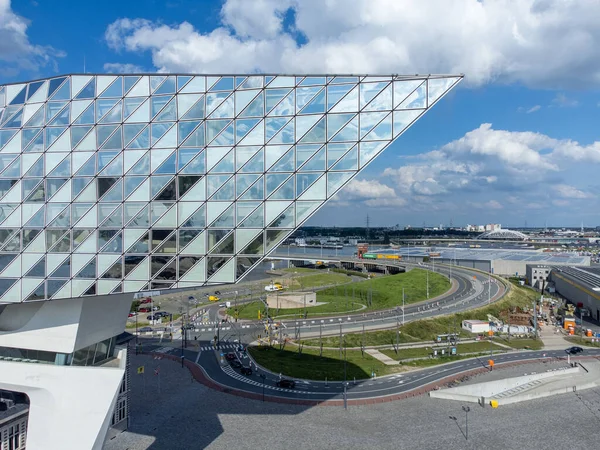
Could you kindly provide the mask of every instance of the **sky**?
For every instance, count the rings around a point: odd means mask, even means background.
[[[154,0],[83,2],[72,0],[0,0],[0,84],[70,73],[182,72],[187,73],[256,73],[465,74],[463,82],[435,106],[309,220],[307,225],[364,226],[368,214],[371,226],[426,226],[501,223],[504,227],[565,226],[600,226],[599,175],[600,161],[600,53],[599,0]]]

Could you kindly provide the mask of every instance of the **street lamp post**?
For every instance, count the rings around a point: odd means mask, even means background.
[[[343,336],[344,346],[344,381],[343,385],[344,391],[344,409],[347,409],[347,361],[346,352],[345,335]]]
[[[428,278],[428,274],[429,270],[427,268],[426,271],[426,295],[428,300],[429,298],[429,289]]]
[[[468,414],[470,410],[470,407],[467,406],[463,406],[462,408],[466,415],[465,433],[465,437],[467,441],[468,439]]]
[[[402,324],[404,327],[405,323],[405,292],[403,287],[402,290],[402,302],[403,300],[402,307]]]

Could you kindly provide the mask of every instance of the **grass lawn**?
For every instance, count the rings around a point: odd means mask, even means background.
[[[524,349],[539,350],[543,348],[543,343],[541,339],[518,339],[512,338],[509,340],[505,337],[500,338],[495,336],[494,340],[502,344],[507,345],[515,349]]]
[[[514,306],[529,306],[537,294],[521,287],[513,286],[508,294],[500,301],[490,305],[468,311],[427,319],[416,320],[400,327],[400,342],[433,341],[438,335],[458,332],[460,337],[473,337],[473,335],[461,328],[462,321],[476,319],[487,320],[487,315],[490,314],[497,317],[500,312]],[[396,330],[382,330],[382,331],[365,332],[365,346],[396,344]],[[527,346],[533,349],[541,348],[541,341],[513,339],[509,342],[499,341],[515,348],[523,348]],[[361,346],[362,340],[362,332],[346,334],[346,341],[348,346]],[[339,337],[332,336],[323,340],[324,346],[339,347]],[[320,345],[317,338],[304,341],[306,345],[316,346]]]
[[[438,349],[438,354],[440,354],[442,349],[449,351],[449,347],[442,346],[438,347],[425,347],[405,349],[400,349],[397,354],[393,349],[383,350],[379,350],[384,354],[395,360],[402,361],[400,360],[415,358],[425,358],[431,356],[434,349]],[[457,347],[458,356],[465,353],[482,353],[491,351],[489,342],[472,342],[474,343],[458,344]],[[501,351],[505,351],[507,350],[493,344],[494,352]]]
[[[381,330],[383,331],[365,332],[364,337],[364,345],[367,346],[390,345],[395,345],[397,337],[397,330]],[[350,333],[345,335],[346,347],[361,347],[363,344],[363,333]],[[339,347],[339,336],[333,336],[323,337],[322,341],[324,347]],[[400,343],[418,342],[416,339],[403,333],[401,333],[399,339]],[[319,346],[320,342],[318,338],[308,339],[302,342],[308,346]]]
[[[426,299],[426,271],[421,269],[414,269],[406,273],[379,277],[372,279],[328,288],[317,292],[317,301],[327,304],[306,309],[308,319],[329,314],[337,314],[356,311],[364,305],[368,311],[387,309],[402,305],[402,289],[404,288],[406,305]],[[302,287],[334,284],[335,279],[346,283],[350,278],[345,275],[335,273],[308,275],[296,278],[296,282],[302,282]],[[447,278],[437,273],[430,273],[428,277],[430,298],[443,294],[451,287]],[[260,302],[254,302],[239,308],[239,319],[257,319],[259,309],[264,308]],[[305,310],[302,308],[280,309],[278,313],[271,308],[270,313],[272,317],[303,318]],[[228,314],[234,314],[233,310],[229,309]]]
[[[478,354],[465,355],[447,356],[443,356],[435,358],[421,359],[405,362],[401,365],[406,366],[422,368],[453,362],[464,359],[479,357],[482,361],[485,366],[487,366],[487,362],[489,358],[489,353],[482,353]]]
[[[319,357],[319,349],[303,349],[302,353],[298,354],[298,348],[294,346],[289,346],[282,351],[277,347],[249,347],[248,350],[257,363],[276,373],[280,373],[285,376],[315,380],[344,380],[344,363],[340,356],[339,351],[329,350],[323,350],[323,357]],[[370,378],[373,370],[379,376],[395,373],[401,370],[400,366],[388,366],[371,357],[356,350],[346,350],[347,361],[346,368],[348,380]]]

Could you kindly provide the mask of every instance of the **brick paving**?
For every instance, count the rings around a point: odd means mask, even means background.
[[[146,375],[132,375],[132,422],[129,430],[106,443],[105,450],[177,450],[247,448],[308,449],[430,449],[434,450],[483,449],[527,450],[567,447],[571,450],[598,448],[596,435],[600,420],[600,388],[493,409],[470,405],[468,443],[464,437],[464,414],[461,402],[433,399],[424,395],[397,401],[371,401],[369,405],[351,405],[348,410],[259,401],[225,393],[196,382],[189,369],[166,359],[156,360],[149,356],[133,355],[132,369],[144,364]],[[508,376],[530,370],[529,366],[513,365],[505,371]],[[153,371],[160,366],[160,394],[158,390],[158,378]],[[476,379],[485,382],[485,375]],[[194,376],[202,376],[194,369]],[[449,416],[457,417],[457,421],[451,420]]]

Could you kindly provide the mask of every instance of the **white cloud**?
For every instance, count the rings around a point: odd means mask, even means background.
[[[0,0],[0,74],[6,76],[13,76],[24,70],[35,72],[46,65],[56,66],[56,58],[66,56],[63,52],[54,49],[48,46],[35,45],[30,42],[27,34],[27,30],[29,26],[29,21],[13,12],[11,8],[11,4],[10,0]]]
[[[398,207],[406,205],[406,199],[398,197],[394,189],[375,180],[353,179],[344,189],[337,193],[333,201],[339,206],[349,206],[358,202],[362,202],[369,207],[378,207],[383,208],[394,207]]]
[[[229,25],[239,37],[247,38],[268,39],[275,38],[282,30],[283,13],[291,7],[293,2],[290,0],[252,0],[251,4],[246,0],[228,0],[223,6],[221,13],[224,24]],[[252,8],[252,14],[248,14],[248,7]]]
[[[600,82],[600,31],[595,18],[600,17],[600,2],[551,0],[429,0],[426,4],[421,0],[262,0],[226,0],[221,10],[222,26],[203,34],[188,23],[167,25],[142,19],[119,19],[107,28],[105,38],[112,48],[130,51],[150,51],[155,67],[164,71],[206,72],[211,71],[243,71],[407,73],[467,73],[466,83],[481,85],[492,81],[550,87],[598,86]],[[284,30],[283,17],[290,7],[296,22]],[[303,45],[297,45],[295,35],[303,35]]]
[[[131,73],[141,73],[148,72],[144,68],[138,65],[127,63],[123,64],[119,63],[104,63],[103,68],[106,72],[113,73],[120,73],[124,74]]]
[[[528,115],[529,114],[539,111],[541,108],[541,106],[540,105],[536,105],[530,108],[525,111]]]
[[[547,208],[555,201],[568,200],[572,203],[581,199],[594,202],[596,197],[589,193],[597,188],[576,186],[590,180],[587,171],[594,170],[593,163],[600,163],[600,141],[584,146],[575,141],[555,139],[541,133],[496,130],[489,124],[483,124],[462,137],[426,154],[402,158],[405,163],[402,167],[387,167],[378,179],[377,183],[386,183],[393,187],[398,197],[407,201],[405,211],[448,211],[452,213],[468,212],[470,208],[487,211],[503,210],[506,215],[519,211],[527,217],[526,204],[537,211]],[[560,213],[567,213],[563,208]]]
[[[576,187],[565,184],[560,184],[552,187],[556,194],[560,197],[566,199],[581,199],[592,198],[593,196],[592,194],[588,193],[576,188]]]
[[[563,93],[557,93],[555,97],[553,98],[552,102],[552,106],[563,107],[575,107],[579,105],[579,101],[569,98]]]

